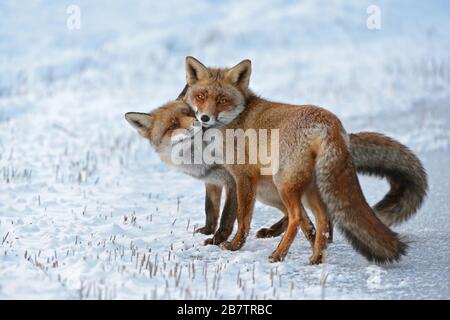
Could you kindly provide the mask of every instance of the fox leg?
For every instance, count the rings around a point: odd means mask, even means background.
[[[221,216],[220,224],[218,229],[215,233],[213,237],[206,240],[204,244],[207,245],[211,244],[214,245],[218,245],[228,239],[231,234],[233,230],[235,219],[236,221],[237,203],[236,186],[234,180],[227,182],[225,187],[226,191],[226,198],[223,210]]]
[[[257,200],[269,206],[276,208],[281,211],[284,217],[274,224],[269,228],[262,228],[257,231],[256,236],[258,238],[264,238],[275,237],[283,233],[287,227],[288,223],[288,212],[285,206],[278,195],[278,191],[272,181],[271,178],[269,182],[258,184],[257,193]]]
[[[283,164],[284,170],[280,170],[277,174],[273,176],[273,180],[278,190],[280,197],[288,212],[288,225],[283,237],[275,251],[269,257],[269,262],[283,261],[298,231],[299,226],[313,247],[315,239],[315,229],[304,208],[302,202],[301,197],[306,191],[311,181],[314,164],[312,154],[301,153],[296,157],[291,157],[291,159],[302,159],[302,165],[299,167],[297,163],[289,161]]]
[[[277,208],[284,213],[284,217],[277,222],[269,228],[262,228],[257,231],[256,236],[258,238],[264,238],[275,237],[281,235],[286,229],[288,225],[288,212],[285,206],[281,202],[281,205],[277,203],[276,205],[272,203],[267,203],[267,204]],[[316,231],[314,225],[306,214],[303,218],[304,221],[302,231],[304,231],[305,238],[309,241],[312,248],[314,245]]]
[[[284,260],[288,250],[294,239],[298,231],[298,227],[300,223],[300,216],[306,213],[297,194],[290,190],[282,191],[282,198],[286,203],[288,210],[288,225],[286,230],[283,236],[281,241],[276,249],[269,258],[269,262],[275,262]]]
[[[328,243],[332,243],[333,241],[333,233],[334,225],[331,219],[329,219],[329,232]]]
[[[259,229],[256,235],[257,238],[265,238],[276,237],[280,235],[285,232],[288,225],[289,220],[287,212],[286,212],[285,216],[269,228],[263,228]],[[306,214],[301,218],[305,221],[302,226],[302,230],[304,233],[305,237],[310,243],[311,247],[314,246],[316,230],[314,225]]]
[[[317,188],[313,186],[306,191],[306,196],[310,207],[315,216],[317,232],[315,238],[313,250],[313,255],[309,258],[310,264],[318,264],[322,263],[324,258],[325,258],[323,254],[326,249],[330,234],[330,228],[331,222],[328,216],[326,209],[319,196]]]
[[[281,235],[286,229],[288,225],[288,211],[279,196],[275,197],[271,196],[269,197],[265,196],[267,192],[265,193],[258,193],[257,199],[263,203],[272,207],[276,208],[281,211],[285,216],[269,228],[262,228],[257,231],[256,236],[258,238],[264,238],[275,237]],[[308,232],[305,236],[310,242],[314,240],[315,228],[313,224],[310,220],[308,216],[303,217],[308,223]],[[277,189],[274,186],[274,190],[272,192],[278,193]]]
[[[211,184],[205,183],[205,191],[206,189],[205,198],[205,211],[206,217],[205,226],[197,229],[194,231],[196,232],[208,235],[214,233],[216,229],[220,211],[220,204],[221,200],[222,186]]]
[[[229,250],[239,250],[244,244],[249,232],[253,211],[254,206],[256,198],[256,186],[255,179],[251,177],[247,176],[240,175],[235,177],[236,181],[237,193],[237,200],[238,208],[237,212],[238,228],[236,233],[234,237],[231,241],[226,241],[221,244],[221,248]]]
[[[287,212],[284,212],[284,217],[274,224],[269,228],[262,228],[257,231],[256,236],[258,238],[266,238],[275,237],[280,235],[286,230],[288,223],[288,221]]]
[[[282,234],[286,229],[288,225],[288,220],[289,222],[288,216],[287,209],[285,215],[285,216],[269,228],[262,228],[257,231],[256,238],[265,238],[276,237]],[[305,237],[310,243],[312,247],[314,246],[316,231],[314,225],[306,214],[303,218],[305,222],[302,231],[306,230]]]

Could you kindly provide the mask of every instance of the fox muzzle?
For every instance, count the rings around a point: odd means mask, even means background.
[[[197,110],[196,115],[196,117],[197,119],[203,127],[209,127],[213,126],[216,122],[216,120],[214,116],[211,116],[205,113],[199,112]]]

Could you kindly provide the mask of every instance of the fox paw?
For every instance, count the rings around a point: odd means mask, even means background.
[[[267,238],[274,237],[274,233],[272,229],[268,228],[262,228],[257,231],[256,236],[258,238]]]
[[[220,244],[220,248],[223,249],[233,251],[239,250],[243,245],[243,242],[231,241],[225,241]]]
[[[209,238],[204,241],[204,245],[219,245],[225,241],[226,240],[226,236],[221,233],[216,232],[216,233],[213,237]]]
[[[215,229],[215,228],[207,226],[203,226],[205,227],[202,227],[195,229],[195,233],[202,233],[200,234],[210,235],[214,233]]]
[[[311,265],[315,265],[323,263],[323,255],[321,254],[314,254],[309,258],[309,262]]]
[[[276,262],[280,262],[284,260],[285,256],[286,255],[283,255],[276,251],[274,251],[269,257],[269,262],[273,263]]]

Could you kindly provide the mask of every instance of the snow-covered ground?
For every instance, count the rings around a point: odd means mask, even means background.
[[[213,1],[60,1],[0,1],[0,299],[31,298],[45,299],[212,298],[302,299],[341,298],[361,299],[450,298],[450,206],[448,202],[450,183],[450,97],[450,3],[444,0],[422,1],[235,1],[220,3]],[[280,215],[273,209],[257,204],[248,243],[238,252],[226,252],[214,246],[202,246],[205,236],[193,233],[194,227],[203,224],[203,184],[164,166],[146,142],[141,140],[125,121],[122,115],[128,111],[147,111],[178,95],[184,83],[184,56],[192,55],[209,65],[230,66],[247,57],[253,61],[252,89],[266,97],[297,104],[312,103],[326,107],[341,117],[348,131],[375,130],[392,136],[411,147],[423,160],[429,174],[430,192],[425,205],[412,220],[395,229],[413,241],[408,255],[398,264],[383,267],[370,264],[352,250],[339,234],[329,248],[326,263],[320,266],[307,265],[310,249],[301,233],[295,240],[285,262],[270,264],[267,258],[280,239],[255,239],[256,229],[276,222]],[[364,191],[372,204],[388,190],[385,182],[362,178]],[[366,27],[367,7],[373,3],[381,8],[381,30],[370,30]],[[81,30],[69,30],[66,26],[68,4],[78,5],[81,11]]]

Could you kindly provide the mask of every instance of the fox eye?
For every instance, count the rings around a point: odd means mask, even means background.
[[[225,98],[222,98],[219,100],[219,104],[225,104],[229,101]]]
[[[176,130],[174,129],[178,128],[178,124],[177,123],[173,123],[168,129],[169,130]]]
[[[205,100],[205,96],[202,94],[198,94],[196,97],[198,100],[203,101]]]

